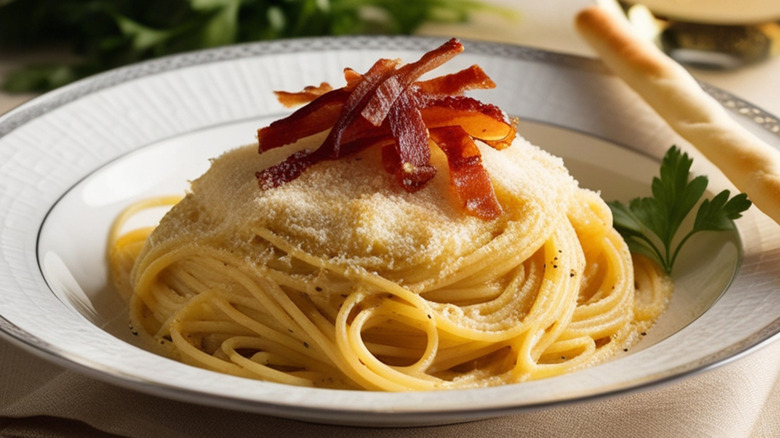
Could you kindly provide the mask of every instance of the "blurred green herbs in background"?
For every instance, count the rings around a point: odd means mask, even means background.
[[[473,11],[492,9],[478,0],[0,0],[0,49],[29,50],[49,45],[64,46],[79,57],[78,63],[27,66],[10,74],[2,87],[9,92],[39,92],[52,89],[89,75],[115,67],[163,55],[236,43],[283,38],[328,35],[384,34],[411,34],[425,22],[466,22]]]

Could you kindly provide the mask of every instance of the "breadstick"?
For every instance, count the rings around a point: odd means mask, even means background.
[[[599,55],[608,68],[621,78],[651,106],[678,134],[692,144],[728,178],[738,190],[746,193],[756,206],[776,222],[780,224],[780,152],[763,141],[743,127],[729,115],[724,107],[702,89],[686,69],[665,54],[651,42],[637,36],[626,20],[594,5],[583,10],[576,16],[575,23],[577,30]]]

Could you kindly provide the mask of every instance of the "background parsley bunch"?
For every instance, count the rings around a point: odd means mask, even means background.
[[[29,66],[10,75],[2,87],[8,92],[47,91],[82,77],[115,67],[167,54],[244,42],[307,36],[371,34],[410,34],[425,22],[464,22],[473,11],[493,8],[476,0],[33,0],[0,0],[0,48],[23,50],[42,45],[65,45],[82,59],[78,63]]]

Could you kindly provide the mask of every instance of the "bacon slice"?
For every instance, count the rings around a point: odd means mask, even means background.
[[[466,91],[476,89],[494,89],[496,85],[492,80],[477,64],[472,66],[452,74],[441,76],[424,81],[419,81],[415,85],[421,93],[430,96],[457,96],[461,95]]]
[[[334,124],[328,136],[322,145],[317,151],[325,149],[324,153],[334,159],[339,157],[339,150],[341,139],[345,129],[357,118],[373,96],[384,81],[393,74],[395,66],[400,62],[398,60],[379,59],[361,79],[349,95],[342,108],[341,114]]]
[[[273,91],[277,97],[278,101],[287,107],[293,107],[310,102],[316,98],[332,90],[332,86],[326,82],[322,82],[319,86],[306,86],[303,91],[299,92]]]
[[[495,219],[503,213],[492,186],[488,173],[482,165],[481,152],[465,130],[459,126],[447,126],[430,129],[431,138],[447,156],[451,185],[463,204],[465,210],[470,213],[485,220]]]
[[[262,188],[276,187],[297,178],[307,168],[318,162],[328,159],[336,159],[340,157],[341,139],[344,131],[359,113],[382,80],[394,71],[394,67],[398,64],[398,60],[379,59],[369,70],[349,94],[341,106],[338,117],[333,123],[328,136],[320,147],[313,151],[304,150],[292,155],[280,163],[255,174]],[[289,118],[279,123],[291,129]],[[266,149],[260,146],[261,152]],[[329,93],[320,98],[326,97]],[[304,126],[304,130],[309,128]]]
[[[307,150],[301,150],[291,155],[281,162],[275,165],[258,172],[255,174],[261,189],[267,190],[298,178],[307,168],[317,163],[316,157],[312,157],[312,152]]]
[[[404,189],[410,192],[418,190],[426,183],[436,175],[436,168],[430,164],[431,153],[428,144],[428,132],[422,116],[409,94],[403,94],[398,97],[395,104],[390,110],[388,120],[392,136],[396,139],[397,166],[394,172],[399,182]]]
[[[318,148],[294,153],[278,164],[256,173],[259,185],[266,189],[278,186],[297,178],[309,167],[324,160],[338,159],[367,148],[381,147],[383,167],[395,176],[400,186],[409,193],[418,190],[435,176],[437,170],[431,164],[431,147],[438,146],[447,157],[452,187],[462,201],[465,212],[487,220],[500,216],[502,211],[474,140],[478,139],[499,150],[510,145],[516,134],[516,129],[499,108],[462,95],[468,90],[494,88],[495,84],[479,66],[473,65],[458,72],[422,81],[418,80],[421,76],[451,59],[464,49],[458,40],[452,39],[421,57],[418,61],[399,67],[399,60],[379,59],[364,75],[349,68],[344,69],[345,86],[335,90],[325,83],[295,93],[275,92],[283,104],[307,104],[290,115],[258,130],[259,153],[289,144],[311,135],[329,130],[327,137]]]
[[[380,126],[398,97],[421,76],[431,70],[443,64],[464,50],[461,43],[455,39],[451,39],[440,47],[426,53],[416,62],[408,64],[400,68],[376,89],[377,91],[360,114],[375,126]]]
[[[340,116],[344,103],[349,96],[349,91],[342,88],[323,94],[285,118],[274,121],[269,125],[258,130],[257,135],[260,153],[261,152],[293,143],[303,138],[323,131],[330,128]]]
[[[349,68],[344,68],[344,77],[347,84],[345,87],[349,89],[353,89],[363,76],[358,72],[353,69]]]
[[[360,104],[359,94],[369,94],[377,84],[379,77],[366,77],[382,74],[388,74],[399,61],[397,60],[379,59],[366,75],[361,75],[358,82],[351,87],[345,87],[325,93],[285,118],[274,121],[269,126],[259,129],[257,133],[260,153],[261,152],[293,143],[303,138],[326,130],[335,126],[338,122],[346,125],[349,121],[340,119],[345,118],[344,109],[345,103],[354,106]]]
[[[472,98],[461,96],[450,96],[428,102],[421,110],[424,121],[429,128],[442,126],[455,125],[461,126],[470,136],[484,141],[499,150],[509,146],[516,135],[516,129],[512,123],[508,122],[500,109],[493,105],[485,104]]]

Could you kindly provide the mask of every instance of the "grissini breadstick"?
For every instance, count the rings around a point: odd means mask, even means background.
[[[597,6],[583,9],[575,18],[575,24],[578,31],[600,56],[603,62],[636,92],[680,135],[693,145],[709,160],[722,171],[738,190],[746,193],[756,206],[776,222],[780,224],[780,151],[770,146],[743,127],[729,115],[724,107],[702,89],[688,71],[650,42],[637,36],[626,20]]]

